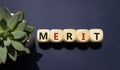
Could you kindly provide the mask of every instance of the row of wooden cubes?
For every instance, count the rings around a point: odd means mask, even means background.
[[[68,42],[75,42],[75,41],[83,43],[88,42],[102,42],[103,40],[103,30],[101,29],[76,29],[78,30],[72,29],[62,29],[64,30],[60,29],[50,29],[52,30],[46,29],[39,29],[37,32],[37,41],[40,42],[63,42],[61,41]]]

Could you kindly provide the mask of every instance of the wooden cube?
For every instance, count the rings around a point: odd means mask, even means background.
[[[38,42],[48,42],[50,39],[49,34],[50,36],[50,30],[48,29],[39,29],[37,32],[37,38]]]
[[[93,42],[101,42],[103,39],[103,30],[101,29],[90,29],[90,41]]]
[[[76,30],[74,29],[64,29],[63,32],[63,40],[66,42],[74,42],[76,39]]]
[[[63,38],[62,30],[60,29],[52,29],[50,32],[50,38],[51,42],[62,42]]]
[[[77,40],[76,38],[77,42],[83,42],[84,43],[89,41],[90,39],[89,34],[89,30],[87,29],[78,29],[77,32]]]

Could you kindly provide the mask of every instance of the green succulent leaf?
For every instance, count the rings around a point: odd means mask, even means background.
[[[29,25],[27,25],[25,31],[29,32],[30,33],[34,31],[34,27]]]
[[[0,35],[4,33],[4,31],[0,30]]]
[[[1,47],[0,45],[0,59],[4,64],[6,62],[7,56],[7,48],[5,47]]]
[[[16,61],[17,57],[17,51],[15,49],[11,48],[9,48],[8,51],[8,56],[14,61]]]
[[[12,45],[14,48],[15,49],[19,51],[25,51],[26,53],[30,53],[29,49],[24,47],[20,42],[16,41],[12,41]]]
[[[3,41],[5,46],[10,46],[11,42],[10,39],[7,39]]]
[[[4,32],[7,28],[7,24],[5,20],[3,18],[0,22],[0,30],[4,30]]]
[[[15,30],[16,31],[23,31],[25,28],[27,24],[26,22],[23,22],[19,23],[19,24]]]
[[[2,37],[2,34],[3,36],[4,31],[0,30],[0,37]]]
[[[7,24],[8,27],[12,30],[15,28],[18,22],[18,19],[20,12],[18,12],[14,14],[10,19]]]
[[[26,34],[25,32],[21,31],[16,31],[12,32],[12,34],[14,38],[15,39],[19,39],[23,38]]]
[[[21,11],[17,12],[19,13],[18,22],[22,22],[24,18],[24,13]]]
[[[22,39],[21,43],[25,43],[28,39],[28,36],[24,37],[24,39]]]
[[[30,54],[30,50],[27,48],[25,48],[25,50],[26,54]]]
[[[4,7],[6,8],[3,8],[3,16],[7,23],[8,20],[9,22],[10,17],[11,19],[11,14],[8,8]]]

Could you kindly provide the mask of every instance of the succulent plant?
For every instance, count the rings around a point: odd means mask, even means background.
[[[33,32],[34,29],[35,28],[29,25],[28,24],[24,19],[24,13],[21,11],[19,11],[13,14],[11,14],[8,8],[4,8],[0,9],[0,64],[3,63],[4,65],[7,59],[13,59],[11,60],[16,61],[17,57],[19,53],[24,52],[27,54],[30,53],[29,49],[25,47],[25,44],[30,33]]]

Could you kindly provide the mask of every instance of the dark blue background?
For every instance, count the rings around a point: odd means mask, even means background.
[[[37,53],[28,58],[22,62],[22,60],[19,62],[17,66],[19,66],[21,66],[17,68],[36,70],[120,70],[120,32],[119,34],[120,26],[120,1],[118,0],[0,0],[0,7],[7,7],[12,11],[10,12],[15,12],[20,10],[25,12],[25,18],[29,23],[29,24],[34,26],[35,27],[34,36],[36,39],[36,35],[37,29],[42,28],[53,29],[58,28],[62,29],[67,28],[76,28],[74,29],[83,28],[89,28],[87,29],[96,28],[102,28],[104,31],[104,40],[101,48],[96,50],[91,48],[89,48],[85,50],[81,50],[77,48],[71,49],[67,49],[63,47],[64,48],[57,50],[59,49],[50,48],[46,50],[39,47],[37,41],[36,42],[36,46]],[[11,66],[9,67],[13,68],[17,67],[15,65]]]

